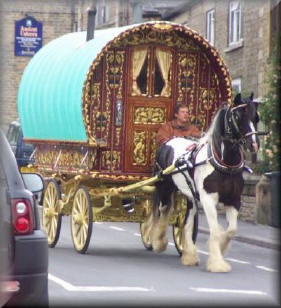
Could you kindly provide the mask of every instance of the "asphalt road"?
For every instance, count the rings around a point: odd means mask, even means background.
[[[63,217],[62,227],[59,240],[55,248],[49,248],[49,293],[51,306],[65,305],[82,306],[146,306],[158,305],[165,306],[186,306],[191,305],[206,306],[219,305],[238,306],[242,305],[251,306],[255,305],[280,306],[280,298],[279,294],[280,284],[279,251],[234,241],[226,257],[232,266],[232,271],[228,273],[210,273],[206,271],[205,264],[207,257],[207,234],[198,233],[197,243],[201,264],[197,267],[184,267],[181,263],[170,233],[168,249],[159,255],[145,249],[141,241],[138,223],[94,223],[91,241],[87,253],[83,255],[77,253],[73,247],[69,221],[69,217]]]

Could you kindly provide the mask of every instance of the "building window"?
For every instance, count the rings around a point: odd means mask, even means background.
[[[98,25],[102,25],[108,22],[108,18],[107,5],[106,0],[102,0],[97,3],[97,17]]]
[[[232,88],[234,96],[239,93],[241,93],[241,79],[239,78],[240,79],[236,79],[232,80]]]
[[[240,42],[242,33],[241,32],[241,16],[242,14],[241,9],[241,5],[240,1],[232,1],[230,2],[229,11],[229,45],[236,44]]]
[[[207,27],[206,32],[206,37],[209,42],[213,45],[214,45],[215,27],[215,10],[211,10],[207,12],[207,18],[206,23]]]

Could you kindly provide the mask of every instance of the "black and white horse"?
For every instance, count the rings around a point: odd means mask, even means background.
[[[248,99],[242,99],[241,94],[237,94],[231,106],[221,108],[217,113],[210,128],[203,137],[198,140],[195,148],[192,152],[187,150],[194,144],[194,140],[178,137],[174,138],[160,147],[157,153],[155,170],[159,173],[173,163],[176,167],[176,171],[166,176],[156,183],[156,196],[153,207],[153,222],[151,238],[152,242],[152,247],[155,252],[161,252],[167,248],[167,229],[169,216],[172,211],[174,199],[173,195],[176,190],[181,191],[193,204],[184,227],[185,239],[181,259],[183,265],[199,265],[199,260],[196,247],[192,239],[192,233],[194,225],[194,218],[198,209],[196,205],[199,201],[207,218],[210,233],[209,242],[209,255],[206,266],[207,270],[213,272],[227,272],[231,270],[230,264],[225,260],[223,256],[236,232],[237,228],[237,218],[241,202],[241,198],[244,182],[242,174],[246,167],[244,153],[247,149],[251,152],[257,152],[259,147],[257,128],[258,117],[257,110],[257,105],[253,100],[253,93]],[[226,230],[218,223],[217,210],[217,203],[224,203],[228,225]]]

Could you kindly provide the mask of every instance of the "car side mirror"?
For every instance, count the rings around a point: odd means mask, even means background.
[[[29,190],[33,193],[35,193],[42,192],[44,188],[44,183],[43,179],[39,174],[35,173],[22,173],[22,177],[26,187]]]

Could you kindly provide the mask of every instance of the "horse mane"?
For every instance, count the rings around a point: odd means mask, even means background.
[[[210,143],[213,141],[215,141],[218,148],[220,148],[221,138],[224,134],[224,119],[227,108],[224,106],[216,113],[214,118],[208,130],[205,135],[201,138],[199,143]]]

